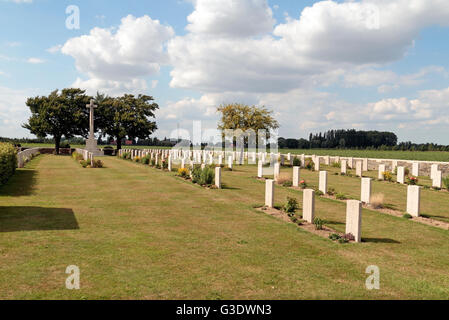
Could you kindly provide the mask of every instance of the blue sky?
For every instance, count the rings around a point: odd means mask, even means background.
[[[223,2],[216,0],[176,1],[142,1],[96,0],[92,1],[20,0],[0,0],[0,122],[0,136],[19,137],[30,136],[20,125],[30,116],[24,103],[27,97],[46,94],[57,88],[79,86],[92,94],[99,90],[108,94],[141,93],[153,95],[160,106],[157,118],[160,130],[155,134],[160,137],[168,136],[179,125],[191,131],[191,120],[201,120],[204,128],[214,128],[217,118],[215,107],[222,103],[241,102],[266,106],[274,111],[281,124],[280,135],[287,137],[307,137],[309,132],[323,131],[332,128],[353,128],[395,131],[401,140],[449,144],[447,129],[449,125],[449,32],[449,3],[439,0],[295,1],[238,0]],[[80,11],[80,30],[66,29],[66,7],[76,4]]]

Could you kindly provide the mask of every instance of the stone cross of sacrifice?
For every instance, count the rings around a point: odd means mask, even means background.
[[[94,108],[97,108],[97,105],[94,104],[94,100],[92,99],[91,98],[90,102],[91,103],[85,106],[90,109],[90,133],[89,137],[90,139],[94,139]]]

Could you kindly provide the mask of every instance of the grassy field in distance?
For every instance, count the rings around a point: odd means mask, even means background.
[[[430,161],[438,161],[449,162],[449,152],[441,151],[392,151],[370,150],[351,150],[329,149],[281,149],[280,152],[285,153],[315,155],[323,156],[326,155],[332,156],[353,157],[368,158],[391,159],[413,160]]]

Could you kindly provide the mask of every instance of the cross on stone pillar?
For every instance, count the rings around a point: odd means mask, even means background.
[[[90,125],[89,137],[86,141],[86,149],[90,152],[95,156],[104,156],[103,152],[99,150],[97,146],[97,142],[94,135],[94,109],[98,106],[94,104],[94,100],[93,99],[89,102],[91,103],[85,106],[89,109],[89,127]]]
[[[94,104],[94,100],[92,98],[90,101],[90,104],[86,105],[90,112],[89,125],[90,123],[90,130],[89,139],[94,139],[94,109],[97,108],[97,105]]]

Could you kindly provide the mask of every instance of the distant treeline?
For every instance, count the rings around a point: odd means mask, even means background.
[[[410,142],[404,142],[398,143],[397,135],[391,132],[367,131],[353,130],[330,130],[324,133],[310,134],[308,139],[278,138],[278,147],[281,149],[355,149],[378,150],[417,151],[449,151],[449,146],[441,145],[432,143],[418,144]],[[123,140],[122,145],[154,146],[167,147],[174,147],[178,142],[165,138],[161,140],[157,138],[149,138],[147,139],[141,139]],[[6,138],[0,137],[0,142],[9,142],[15,144],[39,143],[54,144],[54,139],[24,138],[20,139],[14,138]],[[64,140],[63,142],[72,145],[81,145],[85,144],[85,139],[80,137],[73,138]],[[114,139],[104,139],[98,138],[98,145],[115,145]]]
[[[309,134],[309,140],[303,139],[292,139],[278,138],[278,144],[280,149],[356,149],[379,150],[423,151],[449,151],[449,146],[435,144],[433,143],[418,144],[410,142],[404,142],[398,143],[397,135],[391,132],[367,131],[353,130],[330,130],[325,133]]]

